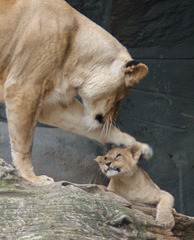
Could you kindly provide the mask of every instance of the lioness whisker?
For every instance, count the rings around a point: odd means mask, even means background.
[[[107,132],[107,136],[110,137],[111,129],[112,122],[110,118],[107,124],[109,126],[107,126],[108,128]]]
[[[112,121],[112,123],[116,128],[116,121]]]
[[[110,132],[109,127],[109,121],[106,121],[103,126],[102,128],[101,135],[103,135],[103,138],[104,136],[107,140],[109,136],[109,130]]]
[[[113,119],[110,119],[108,125],[108,137],[110,137],[111,132],[112,120]]]
[[[106,120],[105,125],[105,135],[107,139],[108,137],[108,122]]]
[[[103,135],[105,135],[105,127],[106,127],[104,123],[103,125],[101,133],[101,137]]]

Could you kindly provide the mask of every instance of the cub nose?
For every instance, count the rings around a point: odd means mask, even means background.
[[[103,118],[102,114],[97,114],[95,118],[99,123],[103,123]]]
[[[109,167],[111,164],[111,162],[105,164]]]
[[[120,172],[121,171],[120,168],[115,168],[115,172],[116,171]]]

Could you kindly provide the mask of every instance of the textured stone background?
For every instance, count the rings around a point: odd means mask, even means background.
[[[120,113],[117,123],[121,130],[128,132],[141,141],[147,142],[154,147],[154,157],[147,163],[141,164],[159,186],[173,194],[176,200],[175,204],[176,210],[188,215],[194,215],[194,152],[193,148],[194,138],[194,73],[193,69],[194,61],[194,30],[193,26],[194,6],[191,0],[173,0],[169,1],[149,0],[142,1],[138,0],[69,0],[68,2],[74,7],[107,30],[126,46],[133,57],[140,60],[148,65],[150,73],[139,85],[134,87],[129,97],[124,100],[120,109]],[[95,142],[58,129],[38,127],[36,131],[33,154],[33,163],[37,174],[47,174],[58,180],[66,180],[83,183],[100,182],[104,180],[98,171],[98,167],[93,160],[97,155],[105,152],[107,148]],[[0,157],[4,158],[7,162],[11,162],[8,138],[7,124],[0,122]],[[4,105],[0,104],[0,121],[5,121]]]

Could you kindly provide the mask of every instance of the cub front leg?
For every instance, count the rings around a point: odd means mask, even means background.
[[[38,110],[40,104],[41,94],[40,89],[35,87],[34,85],[26,84],[20,85],[16,83],[12,84],[12,83],[7,82],[4,88],[4,92],[8,125],[11,147],[11,151],[14,165],[21,176],[31,182],[38,184],[47,184],[53,182],[53,179],[46,176],[36,176],[34,172],[30,157],[31,155],[32,144],[36,122],[37,122]]]
[[[156,221],[160,224],[167,228],[173,229],[172,228],[174,227],[175,223],[174,217],[173,215],[174,197],[169,193],[165,191],[161,190],[160,198],[159,202],[157,206],[156,213]]]

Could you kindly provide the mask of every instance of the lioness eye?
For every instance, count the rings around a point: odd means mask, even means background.
[[[105,157],[104,160],[107,160],[107,157]]]
[[[118,155],[114,158],[117,158],[121,156],[121,154],[116,154]]]

